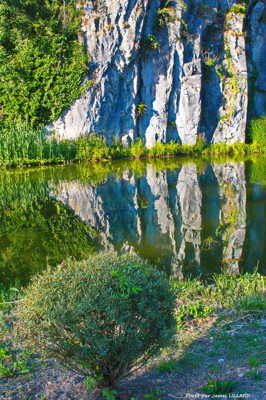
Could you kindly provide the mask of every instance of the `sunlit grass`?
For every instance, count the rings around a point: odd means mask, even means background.
[[[32,130],[25,125],[21,125],[7,129],[0,128],[0,167],[37,166],[48,164],[63,164],[71,162],[77,162],[86,160],[91,161],[108,161],[116,159],[156,159],[171,158],[177,156],[186,156],[214,158],[217,160],[227,157],[237,158],[265,152],[266,148],[260,145],[257,140],[253,140],[252,144],[237,143],[233,144],[225,144],[221,143],[208,145],[202,137],[199,137],[195,145],[181,145],[173,141],[168,143],[157,143],[152,147],[148,149],[145,145],[145,141],[139,138],[128,147],[124,147],[120,141],[116,141],[111,145],[107,145],[104,138],[98,135],[85,136],[75,140],[63,140],[59,141],[50,136],[47,136],[44,130]]]

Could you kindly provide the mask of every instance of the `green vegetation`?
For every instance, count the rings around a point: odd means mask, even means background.
[[[201,155],[220,156],[226,155],[231,156],[242,156],[248,155],[254,153],[259,153],[264,151],[263,149],[255,144],[250,145],[243,143],[226,144],[224,143],[217,143],[206,146]]]
[[[0,378],[11,377],[17,375],[24,375],[29,373],[34,369],[33,363],[29,361],[31,354],[27,352],[17,351],[13,349],[4,346],[0,346]]]
[[[137,116],[137,117],[141,117],[143,115],[147,112],[147,107],[145,103],[139,103],[137,106],[136,112]]]
[[[86,86],[82,86],[87,68],[85,55],[82,46],[78,43],[77,36],[80,26],[80,17],[74,0],[67,1],[61,0],[47,0],[40,2],[36,0],[22,0],[18,1],[2,0],[0,7],[0,119],[1,125],[7,128],[25,123],[28,127],[35,128],[41,127],[56,119],[66,107],[70,105],[75,98],[79,97]]]
[[[150,50],[157,50],[157,52],[160,48],[160,44],[156,38],[153,34],[149,34],[142,39],[141,44],[141,48],[142,48],[144,53],[145,53]]]
[[[216,310],[214,306],[204,305],[199,301],[196,301],[191,304],[188,304],[181,306],[177,316],[176,317],[177,325],[178,329],[182,328],[183,324],[188,321],[199,318],[206,318],[212,313]]]
[[[179,366],[176,359],[171,359],[169,360],[163,360],[159,362],[157,366],[157,370],[159,374],[173,373],[179,371]]]
[[[175,14],[174,9],[176,5],[176,2],[171,0],[162,0],[159,8],[157,11],[156,22],[156,26],[160,28],[161,28],[168,25],[169,23],[174,21],[175,19]]]
[[[215,395],[232,393],[238,383],[237,381],[226,381],[214,380],[210,380],[206,385],[201,388],[202,391],[207,394],[211,395]]]
[[[229,9],[229,13],[241,14],[245,14],[246,12],[246,6],[247,6],[244,1],[241,3],[233,4],[231,8]]]
[[[205,58],[204,61],[205,65],[209,67],[214,66],[216,62],[217,61],[213,58],[209,57],[207,58]]]
[[[56,182],[56,172],[48,169],[44,174],[24,173],[9,172],[1,175],[0,180],[0,280],[4,288],[15,287],[6,292],[2,300],[16,295],[16,287],[27,284],[31,276],[39,272],[49,264],[54,266],[63,261],[66,256],[74,256],[78,259],[86,258],[95,251],[95,245],[93,241],[94,231],[75,216],[73,211],[49,196],[53,182]],[[50,175],[50,188],[47,182]]]
[[[266,305],[265,278],[255,273],[239,276],[217,275],[209,282],[203,282],[197,279],[190,281],[171,281],[171,285],[176,297],[176,305],[175,318],[177,322],[180,314],[184,315],[184,310],[194,310],[186,315],[170,345],[161,349],[161,357],[152,361],[150,367],[157,367],[158,374],[174,374],[173,378],[178,381],[186,379],[191,384],[190,388],[210,395],[232,393],[243,393],[243,385],[247,379],[259,382],[263,376],[259,366],[265,364],[265,329],[264,322]],[[102,259],[100,255],[95,259],[93,271],[89,271],[87,262],[75,263],[68,261],[52,273],[50,269],[45,275],[35,278],[33,284],[24,292],[25,300],[18,303],[26,318],[28,325],[18,323],[21,337],[25,328],[28,333],[36,324],[38,317],[34,317],[34,313],[30,314],[30,309],[41,310],[39,317],[45,319],[36,328],[38,332],[44,329],[46,336],[39,339],[45,342],[50,332],[55,331],[61,333],[53,336],[53,343],[59,344],[61,335],[65,336],[64,351],[77,352],[78,369],[85,369],[84,358],[88,353],[87,335],[83,335],[88,317],[84,310],[85,304],[90,304],[92,323],[99,322],[101,336],[106,322],[107,313],[111,315],[109,329],[104,332],[106,337],[117,324],[135,324],[132,320],[123,319],[120,306],[124,310],[132,303],[130,310],[134,312],[138,303],[146,312],[148,299],[151,299],[150,289],[146,292],[146,285],[153,285],[149,274],[143,278],[143,272],[150,268],[134,256],[123,256],[127,263],[116,262],[117,268],[110,267],[110,254],[102,269]],[[25,366],[31,370],[35,367],[34,354],[20,351],[16,360],[26,361],[16,370],[11,357],[14,348],[11,344],[2,346],[1,361],[5,368],[14,368],[10,383],[17,375],[26,373]],[[103,350],[93,366],[97,369],[83,380],[88,391],[92,391],[96,385],[99,372],[106,354]],[[148,386],[142,396],[147,399],[161,399],[165,388],[165,380],[159,379],[156,387]],[[88,277],[93,279],[93,290],[106,285],[106,291],[97,293],[94,305],[87,287]],[[120,396],[120,389],[108,387],[102,391],[103,398],[114,400]],[[109,359],[112,365],[119,355],[119,362],[129,355],[119,352]],[[251,309],[246,299],[260,298],[260,307],[256,308],[257,300]],[[96,270],[105,277],[101,283],[94,282]],[[57,318],[57,325],[52,317],[47,325],[45,310]],[[12,325],[8,323],[1,325],[0,336],[3,329],[11,331]],[[160,296],[165,293],[157,280],[155,285]],[[78,328],[75,332],[69,323],[71,315]],[[138,322],[140,327],[146,326],[146,314]],[[41,298],[48,293],[48,304],[41,303]],[[35,336],[28,336],[29,341],[38,344]],[[79,351],[81,342],[83,338],[84,350],[83,354]],[[93,342],[105,339],[94,335]],[[244,382],[238,373],[243,370]],[[108,348],[107,341],[101,349]],[[132,272],[125,276],[124,270]],[[193,382],[196,375],[197,388]],[[91,321],[88,328],[94,329]],[[149,305],[156,303],[153,298]],[[54,280],[55,275],[62,280]],[[108,273],[104,272],[107,264]],[[104,299],[109,301],[105,306]],[[28,394],[25,388],[25,399]],[[143,265],[140,269],[135,265]],[[117,309],[115,304],[121,304]],[[116,330],[117,336],[121,330]]]
[[[52,138],[47,138],[43,130],[30,130],[24,125],[8,130],[4,129],[0,130],[0,166],[5,167],[28,166],[61,163],[65,163],[89,160],[87,161],[109,160],[127,158],[160,158],[184,155],[221,156],[225,155],[232,156],[243,156],[254,153],[262,153],[266,151],[255,139],[251,145],[241,143],[237,143],[230,145],[221,143],[208,145],[203,137],[199,136],[196,145],[181,145],[175,142],[170,142],[166,144],[157,142],[151,149],[146,148],[144,140],[140,138],[133,142],[129,148],[126,148],[118,141],[112,145],[106,145],[104,138],[97,135],[93,135],[75,140],[70,140],[58,141]],[[144,115],[147,109],[146,104],[140,103],[137,107],[136,112],[139,118]]]
[[[43,130],[36,131],[28,130],[24,125],[19,128],[12,129],[7,132],[6,130],[0,131],[0,165],[5,166],[39,165],[43,164],[62,163],[72,161],[109,159],[127,156],[129,152],[120,145],[107,146],[101,137],[97,136],[93,136],[89,138],[84,138],[74,141],[67,140],[63,141],[57,141],[53,139],[47,139]]]
[[[249,179],[252,184],[259,184],[265,187],[266,183],[266,158],[264,155],[260,155],[260,157],[255,157],[251,158]]]
[[[144,364],[164,346],[168,344],[173,334],[175,300],[166,277],[160,272],[152,268],[136,256],[127,255],[119,256],[109,253],[92,256],[82,262],[66,260],[64,264],[53,270],[49,269],[42,275],[35,278],[32,283],[25,291],[25,295],[19,304],[15,314],[17,319],[15,330],[20,339],[31,348],[56,358],[71,369],[95,379],[98,387],[113,387],[121,377]]]
[[[263,379],[262,372],[257,369],[253,368],[251,370],[246,373],[246,376],[257,381],[259,381]]]
[[[102,395],[105,400],[117,400],[117,391],[114,389],[107,388],[103,388],[101,392]]]
[[[261,146],[265,148],[266,144],[266,117],[260,117],[262,118],[258,118],[251,121],[249,129],[249,136],[252,142],[253,143],[257,145],[258,147],[262,147]]]
[[[161,400],[161,392],[159,388],[154,388],[148,393],[143,395],[144,399],[151,400]]]
[[[190,281],[172,281],[172,286],[177,298],[176,320],[178,329],[175,343],[163,351],[162,355],[163,359],[153,364],[159,373],[175,374],[176,380],[181,373],[182,381],[186,377],[192,380],[195,375],[203,384],[196,389],[210,395],[221,394],[226,394],[242,388],[242,383],[237,371],[242,369],[247,372],[244,376],[260,381],[262,374],[258,367],[266,362],[265,353],[265,330],[264,323],[266,304],[265,277],[256,273],[239,276],[217,275],[209,282],[203,282],[197,279]],[[252,302],[253,308],[249,306],[251,299],[260,299],[260,301]],[[184,318],[180,325],[180,317]],[[196,390],[192,382],[192,390]],[[195,310],[192,314],[189,310]]]
[[[173,281],[172,284],[173,289],[178,299],[179,306],[177,316],[177,322],[185,313],[186,318],[182,320],[188,322],[193,318],[206,318],[217,308],[233,308],[245,313],[252,311],[252,308],[249,306],[251,299],[258,298],[265,307],[266,302],[265,293],[265,278],[257,273],[251,274],[247,273],[240,276],[232,276],[225,274],[218,274],[213,276],[212,282],[208,283],[201,282],[197,279],[188,281]],[[184,312],[184,306],[186,310],[195,310],[192,312]],[[260,308],[258,311],[262,313],[264,311]]]

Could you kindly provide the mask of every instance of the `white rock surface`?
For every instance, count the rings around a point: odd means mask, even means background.
[[[248,107],[248,76],[256,74],[255,85],[256,95],[252,111],[254,115],[265,115],[266,100],[265,69],[266,54],[266,24],[264,16],[265,5],[260,1],[249,7],[247,22],[244,14],[232,12],[230,8],[235,2],[231,0],[194,0],[176,1],[175,7],[170,10],[173,20],[161,28],[156,27],[156,16],[161,0],[86,0],[84,7],[82,31],[90,63],[88,78],[94,84],[62,114],[60,118],[47,128],[51,131],[55,131],[56,137],[74,139],[84,135],[95,133],[103,135],[110,144],[115,137],[120,138],[125,145],[139,137],[144,139],[148,148],[157,142],[168,142],[172,140],[184,144],[194,144],[200,134],[209,142],[221,142],[225,143],[244,142]],[[144,42],[148,35],[153,35],[158,44],[158,49],[145,48]],[[137,110],[139,104],[145,104],[146,112],[139,116]],[[246,57],[250,53],[250,60],[247,66]]]

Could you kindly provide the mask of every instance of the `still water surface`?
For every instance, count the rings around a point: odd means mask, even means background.
[[[256,270],[262,273],[266,272],[266,166],[266,160],[212,162],[176,159],[151,163],[141,162],[118,162],[95,165],[85,164],[38,169],[33,171],[3,171],[0,176],[0,282],[5,285],[26,285],[32,275],[45,268],[48,264],[55,265],[68,256],[81,259],[101,249],[134,252],[150,261],[179,279],[201,275],[205,276],[222,271],[233,274]]]

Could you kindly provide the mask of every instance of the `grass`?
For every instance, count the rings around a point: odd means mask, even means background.
[[[106,160],[120,157],[124,157],[129,155],[128,151],[120,144],[111,146],[107,146],[101,137],[97,136],[93,136],[89,138],[81,138],[75,141],[68,140],[60,141],[53,139],[48,140],[43,130],[35,131],[29,130],[24,126],[14,129],[0,131],[0,166],[7,167],[48,164],[65,163],[72,161],[93,160]]]
[[[234,381],[227,381],[213,380],[209,380],[208,383],[201,388],[202,392],[203,392],[209,395],[217,395],[222,394],[232,393],[235,387],[237,386],[238,382]]]
[[[262,143],[263,139],[261,138],[265,123],[265,119],[260,119],[252,122],[250,130],[253,140],[253,144],[249,144],[237,143],[229,145],[225,144],[215,144],[207,145],[203,137],[199,136],[196,145],[181,145],[173,141],[166,144],[160,143],[156,143],[153,147],[148,149],[142,139],[138,139],[132,143],[130,147],[126,148],[117,140],[113,145],[108,146],[105,142],[103,137],[96,135],[92,135],[88,137],[83,137],[76,140],[66,140],[60,141],[50,138],[48,140],[43,130],[35,131],[29,129],[24,125],[14,128],[11,127],[8,131],[0,127],[0,168],[8,167],[37,166],[51,164],[64,164],[72,162],[78,162],[86,160],[94,162],[101,160],[105,162],[116,159],[139,159],[144,158],[151,159],[170,158],[176,156],[192,156],[213,157],[217,158],[226,156],[233,157],[241,157],[252,154],[260,154],[265,152],[266,148]],[[137,113],[140,116],[144,114],[146,110],[146,105],[138,104]]]
[[[266,304],[265,295],[266,278],[257,273],[247,273],[240,276],[234,276],[223,274],[214,275],[210,283],[205,283],[197,279],[188,281],[173,281],[172,286],[178,300],[178,316],[184,314],[183,308],[190,309],[201,307],[202,312],[197,311],[196,318],[203,318],[208,317],[215,308],[230,308],[234,307],[239,313],[251,311],[250,303],[260,304],[259,305],[258,311],[263,313]],[[187,313],[186,317],[188,321],[191,317],[191,314]],[[252,299],[256,299],[253,303]]]
[[[171,282],[177,298],[177,309],[176,313],[178,350],[172,354],[169,360],[165,360],[158,363],[158,373],[166,372],[172,373],[179,371],[182,363],[184,374],[184,365],[181,360],[186,356],[193,360],[199,358],[199,367],[195,369],[205,376],[206,382],[200,389],[209,394],[228,393],[233,387],[237,377],[233,371],[240,367],[246,371],[246,376],[254,380],[260,380],[262,375],[259,367],[266,363],[265,350],[265,337],[263,325],[259,323],[265,317],[266,309],[266,278],[257,273],[247,274],[241,276],[215,275],[211,282],[202,282],[197,279],[191,281]],[[190,310],[197,310],[191,314]]]
[[[174,359],[172,359],[168,360],[161,360],[157,366],[157,370],[160,375],[163,374],[176,372],[180,370],[180,368],[178,365],[177,361]]]
[[[264,321],[266,309],[266,278],[257,273],[247,273],[240,276],[232,276],[221,274],[213,276],[211,280],[204,282],[198,279],[180,281],[172,280],[171,285],[177,299],[176,316],[176,335],[171,345],[162,351],[161,357],[153,361],[151,365],[159,375],[172,374],[175,380],[181,379],[181,387],[184,380],[189,382],[192,393],[197,392],[213,395],[246,392],[245,382],[256,382],[256,384],[263,384],[263,375],[260,367],[266,364],[265,349],[266,343]],[[19,375],[27,372],[23,368],[34,368],[34,359],[31,355],[27,357],[19,352],[14,359],[11,341],[9,346],[2,346],[2,365],[6,368],[11,368],[9,379],[19,379]],[[152,400],[162,398],[161,390],[165,387],[152,388],[148,386],[142,397]],[[25,364],[19,364],[19,368],[13,363],[17,361],[27,360]],[[106,393],[106,399],[111,399],[117,393]],[[238,374],[238,370],[243,371],[242,378]],[[9,299],[10,294],[4,294],[4,298]],[[6,331],[11,328],[4,324]],[[2,374],[8,376],[7,372],[3,370]],[[86,382],[86,386],[90,388],[90,382]],[[166,380],[162,377],[158,382]]]
[[[251,369],[251,370],[246,372],[245,376],[254,380],[259,381],[263,379],[261,371],[260,371],[256,369]]]
[[[188,392],[195,393],[203,392],[208,395],[226,395],[230,393],[249,393],[249,387],[252,391],[252,382],[263,382],[264,376],[259,367],[266,363],[265,349],[266,341],[264,324],[266,302],[265,277],[256,273],[239,276],[215,275],[210,282],[203,282],[198,279],[190,281],[173,281],[172,286],[177,298],[176,318],[177,322],[177,334],[172,346],[162,353],[163,359],[155,361],[154,365],[159,375],[172,373],[177,381],[181,375],[181,384],[188,378],[191,386]]]
[[[0,378],[11,377],[17,375],[24,375],[30,373],[34,368],[33,364],[31,360],[32,355],[30,353],[17,351],[10,347],[1,345],[0,350]]]
[[[156,387],[154,388],[148,393],[143,395],[143,398],[149,400],[161,400],[161,392],[159,388]]]

